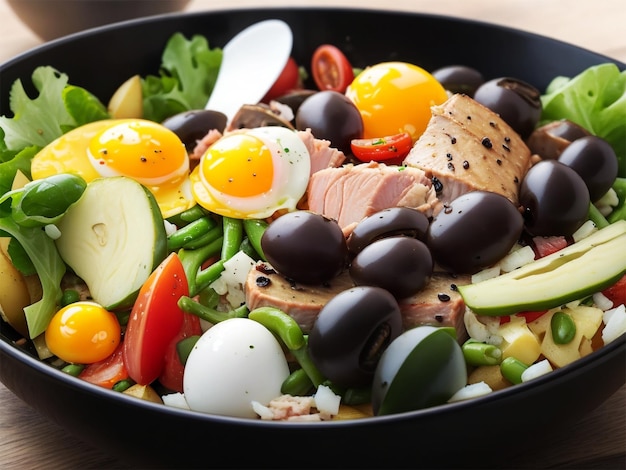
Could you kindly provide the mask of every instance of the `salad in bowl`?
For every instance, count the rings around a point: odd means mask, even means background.
[[[526,386],[621,341],[626,333],[626,135],[626,75],[616,63],[605,61],[583,68],[571,76],[555,75],[543,89],[513,75],[489,77],[475,65],[458,61],[428,67],[413,59],[365,60],[344,44],[317,42],[307,56],[293,54],[260,103],[244,103],[233,118],[206,107],[227,49],[211,46],[207,35],[175,33],[166,38],[157,71],[129,73],[108,95],[99,96],[53,65],[39,64],[26,79],[12,82],[9,111],[0,117],[2,164],[2,262],[6,280],[1,287],[2,318],[16,344],[50,367],[84,382],[104,396],[129,395],[181,417],[209,415],[258,423],[382,423],[411,413],[488,399],[491,394]]]

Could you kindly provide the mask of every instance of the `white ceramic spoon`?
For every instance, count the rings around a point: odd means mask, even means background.
[[[291,53],[293,37],[290,27],[284,21],[272,19],[256,23],[243,30],[229,41],[223,48],[223,57],[216,83],[205,108],[222,112],[231,120],[240,107],[245,104],[256,104],[265,96],[284,68]]]

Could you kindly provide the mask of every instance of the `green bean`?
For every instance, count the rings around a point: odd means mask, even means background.
[[[215,226],[207,232],[199,237],[191,240],[184,244],[182,248],[190,250],[198,249],[211,243],[223,237],[223,232],[221,227]]]
[[[567,344],[571,342],[576,335],[576,325],[571,315],[570,315],[560,310],[553,314],[551,321],[551,332],[554,343],[559,344]]]
[[[183,296],[179,298],[178,303],[179,308],[185,312],[195,315],[202,319],[214,324],[232,318],[245,318],[248,314],[248,309],[245,304],[228,312],[219,311],[201,304],[187,296]]]
[[[281,393],[296,396],[308,395],[313,390],[313,383],[304,369],[300,368],[291,373],[283,383],[281,387]]]
[[[135,384],[135,382],[131,379],[122,379],[114,384],[112,388],[113,391],[119,392],[123,392]]]
[[[233,257],[239,250],[239,248],[243,239],[243,223],[241,219],[237,219],[223,216],[222,218],[224,241],[222,246],[221,255],[222,260],[226,261]]]
[[[79,301],[80,299],[80,294],[77,290],[73,289],[67,289],[63,291],[63,294],[60,301],[60,306],[63,307]]]
[[[193,250],[182,248],[178,253],[179,259],[183,265],[189,286],[190,294],[193,297],[204,288],[209,285],[212,281],[207,282],[206,275],[202,277],[201,265],[210,258],[220,253],[223,237],[220,238],[202,247]],[[211,269],[210,274],[214,274],[214,271],[218,271],[217,275],[223,271],[223,264],[218,262],[213,264],[219,266],[215,267],[211,266],[204,271]]]
[[[176,348],[179,359],[182,364],[185,365],[190,354],[193,348],[197,342],[200,338],[200,335],[192,335],[181,340],[176,344]]]
[[[212,308],[216,308],[218,304],[220,299],[220,295],[211,287],[207,287],[200,291],[198,295],[198,302],[207,307]]]
[[[266,261],[261,245],[261,239],[265,230],[269,225],[266,221],[259,219],[243,219],[243,227],[246,234],[252,246],[258,254],[263,261]]]
[[[504,359],[503,359],[500,365],[500,369],[503,377],[513,384],[518,384],[522,382],[521,378],[522,374],[529,366],[517,359],[510,356]]]
[[[260,261],[260,257],[252,245],[249,239],[250,238],[245,237],[240,245],[239,250],[242,251],[251,258],[256,261]]]
[[[216,222],[208,217],[203,217],[197,219],[185,226],[179,229],[167,238],[168,249],[170,252],[178,250],[193,240],[199,239],[207,233],[207,232],[218,224]]]
[[[308,352],[308,347],[305,343],[305,346],[295,350],[291,350],[291,352],[302,369],[304,369],[313,384],[316,388],[325,381],[325,378],[317,368],[311,359]],[[305,341],[307,339],[305,336]]]
[[[467,364],[472,366],[495,365],[500,363],[502,354],[501,350],[497,347],[493,345],[480,342],[471,339],[462,344],[462,350]]]
[[[612,187],[615,191],[619,199],[619,203],[608,216],[607,219],[609,223],[613,223],[619,220],[626,220],[626,178],[618,177],[615,181]]]
[[[590,203],[588,213],[588,218],[595,224],[598,229],[603,228],[609,225],[609,223],[607,220],[597,208],[593,203]]]
[[[247,317],[260,323],[281,339],[281,340],[289,350],[296,350],[302,348],[306,343],[301,329],[297,322],[290,316],[281,310],[273,307],[260,307],[252,310]]]
[[[342,396],[342,403],[349,405],[358,405],[372,402],[371,401],[371,387],[363,387],[361,388],[348,388]]]
[[[194,206],[172,217],[168,218],[168,221],[174,224],[179,227],[184,226],[193,221],[207,215],[207,212],[199,205],[194,205]]]
[[[203,270],[198,273],[196,280],[197,289],[200,290],[204,289],[220,277],[220,275],[224,270],[224,260],[220,260]]]
[[[62,368],[61,371],[75,377],[78,377],[80,373],[84,370],[85,366],[81,364],[68,364]]]
[[[128,323],[128,321],[130,316],[131,310],[125,310],[121,311],[115,311],[114,313],[116,316],[120,325],[125,327]]]

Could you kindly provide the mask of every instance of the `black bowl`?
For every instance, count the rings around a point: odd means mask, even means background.
[[[151,467],[280,467],[431,468],[509,466],[525,447],[574,422],[606,400],[626,382],[626,335],[579,361],[532,381],[473,400],[403,414],[350,421],[303,423],[266,422],[213,416],[164,407],[93,386],[54,369],[13,343],[13,332],[6,324],[0,323],[0,380],[20,398],[80,438],[140,468]],[[543,90],[555,75],[575,75],[587,67],[612,59],[541,36],[497,26],[440,16],[350,9],[291,8],[242,10],[182,14],[133,21],[80,33],[43,45],[0,66],[0,83],[4,84],[0,98],[0,115],[9,114],[7,86],[19,77],[26,85],[35,66],[51,65],[69,75],[71,83],[85,87],[106,101],[118,85],[133,74],[156,74],[165,42],[175,32],[207,35],[211,46],[222,46],[237,32],[260,19],[279,18],[288,22],[295,33],[293,55],[304,65],[317,45],[329,42],[342,48],[358,68],[383,60],[402,60],[418,64],[428,70],[455,63],[476,67],[488,78],[506,75],[521,78]]]

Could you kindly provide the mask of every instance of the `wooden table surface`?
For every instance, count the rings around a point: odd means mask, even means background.
[[[283,0],[192,0],[186,11],[246,7],[251,6],[302,5],[366,7],[435,13],[470,18],[500,24],[549,36],[566,41],[626,62],[626,35],[623,31],[626,23],[626,3],[622,0],[492,0],[452,1],[396,0],[392,2],[377,0],[319,0],[315,1]],[[82,468],[121,469],[130,467],[106,454],[106,449],[96,449],[81,442],[61,428],[38,414],[0,384],[0,469],[67,469]],[[568,429],[564,429],[549,442],[528,449],[528,458],[523,461],[503,463],[503,468],[585,468],[626,469],[626,385],[604,404]],[[9,8],[6,0],[0,0],[0,63],[41,43],[40,39],[26,28]],[[5,93],[7,84],[1,84],[0,92]]]

